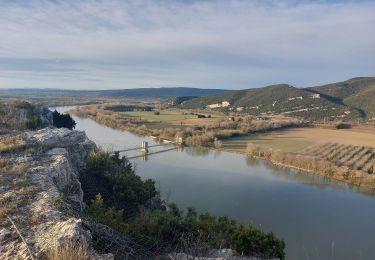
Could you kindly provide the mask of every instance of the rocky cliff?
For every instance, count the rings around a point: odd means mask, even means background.
[[[61,209],[65,203],[75,207],[82,207],[83,194],[77,173],[84,165],[84,157],[96,148],[95,144],[87,138],[85,132],[46,128],[38,131],[21,133],[15,137],[3,136],[0,139],[13,138],[14,142],[14,148],[1,153],[0,164],[0,259],[39,259],[52,248],[60,247],[69,241],[75,244],[80,243],[88,246],[90,251],[90,233],[82,229],[81,220],[62,213]],[[100,256],[92,252],[96,259]]]

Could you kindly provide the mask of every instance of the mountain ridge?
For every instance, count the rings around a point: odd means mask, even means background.
[[[191,99],[183,103],[180,107],[187,108],[199,108],[216,107],[220,110],[228,110],[241,111],[256,115],[273,114],[284,114],[316,120],[323,119],[346,119],[350,120],[355,119],[372,119],[375,115],[375,105],[373,101],[375,98],[375,77],[358,77],[344,81],[317,86],[304,88],[299,88],[286,84],[278,84],[257,88],[230,91],[218,94]],[[231,104],[226,107],[220,106],[220,103],[226,101]]]

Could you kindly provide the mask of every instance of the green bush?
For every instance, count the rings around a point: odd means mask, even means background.
[[[197,249],[199,253],[203,254],[211,249],[220,248],[233,248],[239,253],[245,255],[256,255],[268,258],[277,257],[281,259],[285,259],[285,245],[284,241],[279,239],[272,233],[265,233],[251,225],[247,226],[242,225],[237,222],[226,217],[221,217],[217,218],[207,213],[199,215],[193,208],[189,208],[185,213],[179,210],[176,205],[171,205],[171,211],[154,211],[148,214],[144,214],[138,217],[129,223],[129,229],[133,233],[145,235],[152,239],[154,243],[160,246],[168,244],[170,248],[178,248],[183,242],[185,249],[193,247]]]
[[[61,114],[57,111],[55,110],[53,113],[53,125],[58,128],[67,128],[71,130],[75,128],[76,124],[76,123],[69,114]]]
[[[254,252],[258,252],[262,257],[266,257],[268,258],[277,256],[281,259],[285,259],[285,255],[284,250],[285,246],[285,242],[276,238],[272,232],[268,233],[264,233],[258,229],[251,226],[248,227],[240,226],[234,229],[233,234],[231,234],[232,246],[236,251],[242,254],[246,255],[250,254]]]
[[[17,100],[12,103],[12,107],[16,110],[22,110],[26,111],[26,120],[25,125],[27,129],[36,130],[41,128],[45,126],[44,125],[41,119],[40,115],[36,110],[34,106],[28,102],[23,100]]]
[[[148,200],[158,194],[157,190],[156,190],[154,181],[150,179],[143,181],[140,176],[136,175],[132,165],[125,157],[120,158],[118,153],[112,156],[101,150],[89,154],[86,160],[86,174],[93,174],[109,181],[112,187],[112,192],[120,199],[130,203],[139,204],[143,204]]]
[[[126,232],[127,230],[127,225],[124,223],[123,218],[123,211],[121,210],[117,210],[111,207],[109,208],[105,208],[101,194],[97,194],[94,200],[92,200],[90,205],[86,208],[86,213],[94,217],[101,223],[121,232]]]
[[[30,112],[29,110],[27,114],[26,127],[29,129],[34,130],[42,128],[44,126],[42,121],[39,115],[32,110]]]

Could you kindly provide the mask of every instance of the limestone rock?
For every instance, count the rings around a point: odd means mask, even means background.
[[[78,208],[83,205],[83,194],[78,174],[84,165],[84,158],[96,148],[95,144],[87,138],[84,132],[65,129],[46,128],[38,131],[30,131],[25,133],[25,142],[26,148],[33,148],[33,153],[27,156],[14,154],[11,159],[14,164],[25,164],[24,172],[18,172],[19,176],[16,180],[23,179],[21,183],[7,181],[7,185],[3,184],[0,177],[0,201],[6,201],[9,205],[9,215],[26,241],[27,245],[21,240],[14,226],[8,220],[4,220],[0,232],[0,259],[29,259],[28,246],[34,257],[39,257],[50,248],[54,246],[60,246],[69,241],[74,243],[79,242],[90,246],[91,240],[91,234],[83,228],[80,219],[68,216],[61,211],[61,196],[71,207]],[[97,259],[113,259],[112,255],[101,256],[96,253]],[[12,208],[13,204],[18,206]]]

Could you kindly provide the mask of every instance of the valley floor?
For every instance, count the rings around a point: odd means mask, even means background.
[[[308,127],[309,128],[294,128],[286,129],[260,134],[231,138],[223,141],[223,150],[245,153],[247,144],[250,142],[260,146],[261,148],[266,149],[271,148],[280,150],[284,152],[297,152],[302,150],[313,144],[320,143],[330,142],[348,145],[375,147],[375,126],[356,126],[350,129],[332,129]]]

